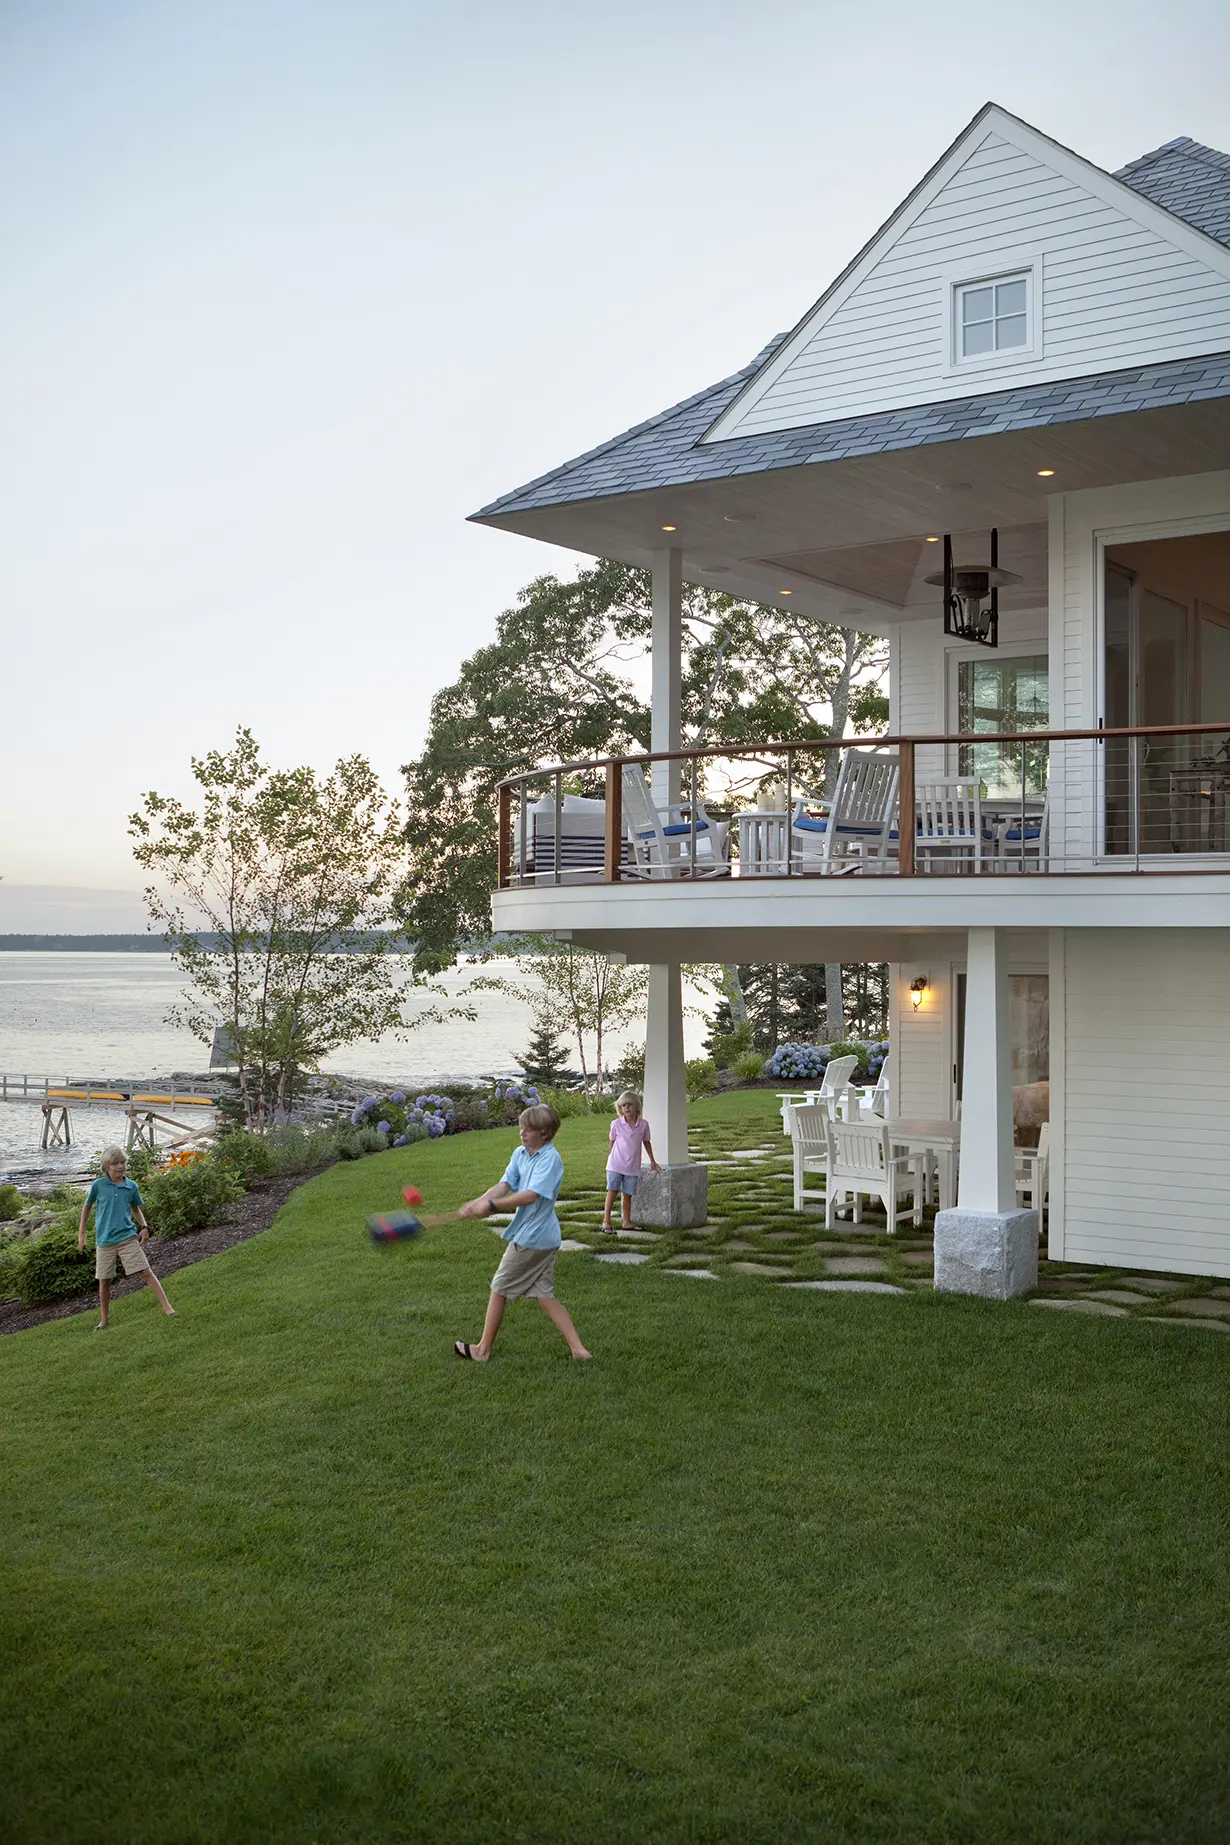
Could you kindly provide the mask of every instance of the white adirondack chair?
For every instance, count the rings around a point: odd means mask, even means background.
[[[837,1207],[852,1198],[853,1222],[860,1223],[862,1196],[878,1197],[885,1210],[890,1235],[894,1233],[899,1222],[910,1220],[915,1226],[922,1222],[922,1204],[916,1162],[909,1154],[894,1154],[887,1125],[828,1120],[825,1128],[828,1144],[826,1210],[826,1228],[831,1228]],[[911,1201],[906,1209],[897,1209],[904,1196]]]
[[[850,1078],[859,1061],[856,1055],[830,1060],[816,1098],[831,1116],[835,1116],[850,1086]]]
[[[889,1084],[887,1059],[882,1066],[876,1083],[872,1089],[857,1092],[860,1118],[865,1121],[883,1117],[888,1113],[889,1101]]]
[[[622,772],[623,818],[634,861],[626,875],[657,879],[690,877],[712,878],[728,875],[728,823],[711,820],[702,802],[682,802],[658,809],[640,764],[626,765]]]
[[[932,859],[937,856],[969,863],[975,872],[981,871],[984,839],[980,800],[980,783],[976,777],[917,782],[915,791],[916,807],[915,858]]]
[[[1039,1143],[1036,1149],[1020,1148],[1015,1149],[1015,1178],[1018,1203],[1021,1207],[1035,1210],[1038,1214],[1039,1228],[1042,1229],[1049,1190],[1049,1149],[1050,1123],[1042,1123],[1039,1133]]]
[[[828,1145],[826,1129],[829,1119],[827,1106],[817,1103],[798,1103],[791,1109],[790,1128],[793,1156],[794,1194],[793,1208],[797,1212],[803,1211],[807,1202],[822,1203],[825,1192],[805,1189],[807,1173],[826,1175],[828,1168]]]
[[[889,845],[897,803],[899,768],[896,754],[851,749],[844,752],[832,798],[801,796],[797,802],[791,822],[791,852],[797,869],[802,872],[838,873],[887,869]],[[823,806],[828,810],[821,815],[808,815],[808,806]]]

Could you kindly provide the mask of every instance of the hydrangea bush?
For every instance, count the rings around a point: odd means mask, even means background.
[[[778,1046],[765,1065],[765,1072],[768,1077],[794,1081],[822,1078],[828,1059],[826,1052],[813,1045],[786,1043]]]
[[[437,1138],[454,1130],[456,1122],[456,1105],[450,1097],[438,1094],[421,1094],[411,1099],[404,1091],[395,1090],[382,1097],[368,1096],[357,1105],[351,1116],[351,1125],[356,1130],[366,1128],[379,1133],[389,1146],[403,1146],[424,1138]]]

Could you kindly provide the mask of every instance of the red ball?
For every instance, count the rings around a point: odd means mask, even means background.
[[[403,1188],[402,1194],[406,1203],[411,1206],[417,1206],[422,1204],[423,1198],[420,1190],[413,1185],[408,1185]]]

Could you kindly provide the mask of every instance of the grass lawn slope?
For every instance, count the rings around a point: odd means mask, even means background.
[[[933,1297],[811,1292],[733,1276],[716,1256],[709,1283],[670,1270],[687,1239],[664,1239],[639,1267],[561,1255],[556,1283],[596,1361],[576,1366],[544,1314],[515,1302],[489,1367],[457,1362],[452,1339],[477,1337],[499,1242],[484,1225],[450,1227],[398,1248],[372,1250],[363,1223],[412,1177],[443,1211],[498,1177],[514,1135],[474,1133],[334,1168],[296,1192],[268,1233],[174,1276],[172,1322],[144,1295],[120,1300],[106,1335],[85,1315],[10,1337],[0,1345],[3,1492],[0,1496],[0,1838],[25,1844],[244,1845],[403,1841],[635,1842],[992,1841],[1224,1841],[1230,1833],[1227,1583],[1230,1579],[1229,1341],[1137,1322]],[[577,1119],[560,1134],[574,1215],[595,1209],[607,1124]],[[692,1111],[697,1130],[748,1148],[771,1136],[772,1098],[722,1098]]]

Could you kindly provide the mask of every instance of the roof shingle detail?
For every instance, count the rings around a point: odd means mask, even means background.
[[[1113,176],[1186,223],[1225,244],[1230,245],[1230,156],[1185,137],[1180,137],[1127,164]]]
[[[472,516],[477,519],[689,482],[723,478],[1062,423],[1230,395],[1230,351],[1197,360],[1188,359],[977,396],[784,431],[701,445],[698,440],[768,354],[762,354],[742,371],[583,456],[498,499]]]

